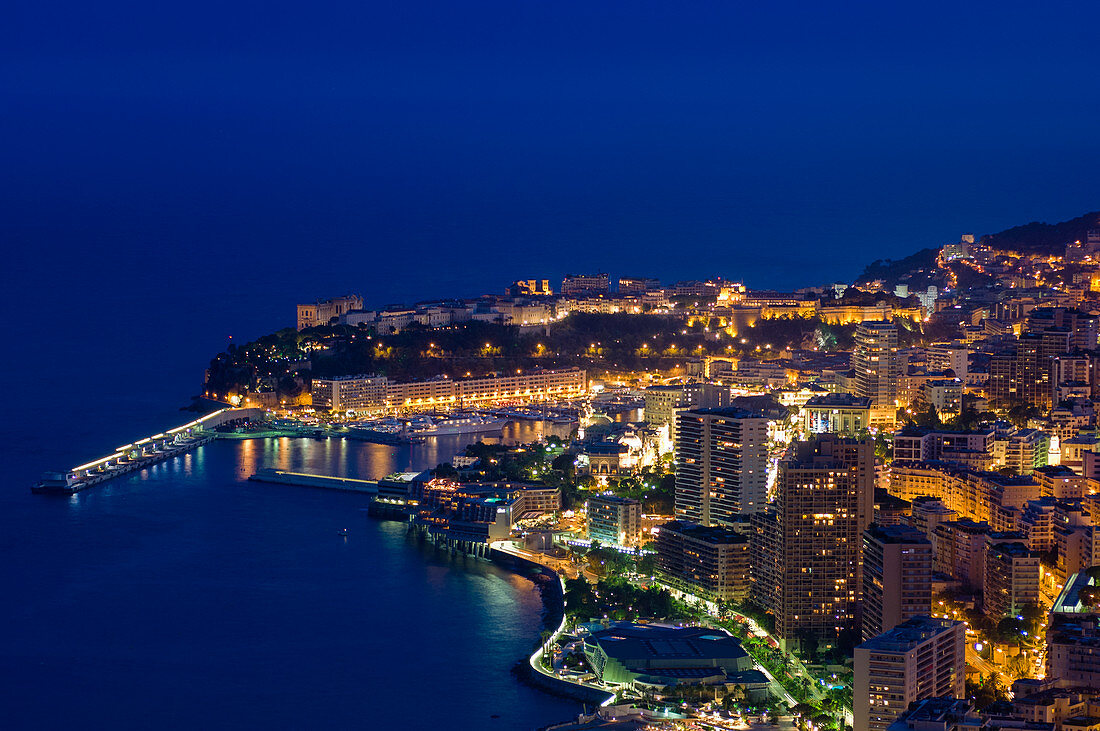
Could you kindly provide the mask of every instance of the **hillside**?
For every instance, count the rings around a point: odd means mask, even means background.
[[[981,243],[999,251],[1010,251],[1029,254],[1063,255],[1067,244],[1077,240],[1085,241],[1089,229],[1100,229],[1100,211],[1094,211],[1068,221],[1053,224],[1034,222],[1018,226],[996,233],[983,235],[980,239]],[[901,259],[880,259],[868,265],[856,280],[857,285],[879,280],[889,289],[900,283],[907,283],[912,291],[918,291],[929,285],[944,286],[943,272],[936,269],[936,261],[940,248],[927,248]],[[981,286],[989,282],[974,280],[972,269],[955,270],[956,276],[967,277],[967,281],[958,281],[959,286]]]
[[[928,286],[935,273],[936,261],[940,249],[928,248],[919,251],[907,257],[898,260],[880,259],[866,266],[863,272],[856,280],[856,285],[881,280],[889,289],[901,282],[911,283],[914,287],[912,291]]]
[[[1100,212],[1091,212],[1069,221],[1053,224],[1034,222],[1014,227],[998,233],[981,236],[981,243],[998,250],[1032,254],[1064,255],[1066,245],[1076,240],[1085,240],[1088,229],[1100,228]]]

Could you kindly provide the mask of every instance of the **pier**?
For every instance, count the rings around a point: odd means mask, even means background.
[[[220,409],[188,423],[119,447],[112,454],[73,468],[65,472],[46,473],[43,478],[31,488],[32,492],[43,494],[59,494],[70,495],[119,476],[141,469],[182,454],[215,439],[218,427],[242,424],[253,419],[262,419],[265,411],[260,408]]]
[[[273,469],[263,469],[249,477],[251,481],[318,488],[363,493],[373,495],[378,493],[378,482],[374,481],[304,473],[298,473]]]

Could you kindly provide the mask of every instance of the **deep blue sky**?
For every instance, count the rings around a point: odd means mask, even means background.
[[[1097,3],[716,3],[401,2],[382,3],[19,3],[0,23],[0,232],[6,253],[3,293],[7,324],[42,363],[99,360],[106,340],[135,394],[147,392],[168,377],[174,391],[192,390],[206,359],[232,333],[245,338],[292,322],[294,302],[353,289],[375,304],[438,294],[471,295],[502,289],[512,278],[597,269],[671,279],[723,274],[759,287],[789,287],[852,278],[871,260],[1035,220],[1060,221],[1100,207],[1100,107]],[[69,403],[88,389],[43,376],[37,385],[71,389]]]

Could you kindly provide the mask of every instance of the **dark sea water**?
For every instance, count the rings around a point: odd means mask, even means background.
[[[449,457],[463,445],[458,437],[412,447],[394,447],[339,440],[218,441],[171,461],[64,499],[31,495],[23,478],[38,460],[21,460],[0,496],[0,550],[4,596],[0,603],[0,705],[4,728],[385,728],[528,729],[571,717],[580,705],[521,684],[509,670],[530,652],[542,629],[544,606],[533,583],[484,561],[446,556],[407,537],[404,525],[367,518],[365,495],[247,482],[249,474],[266,466],[376,479],[394,470],[423,469]],[[505,437],[529,440],[542,425],[511,425]],[[67,452],[45,439],[39,449]]]

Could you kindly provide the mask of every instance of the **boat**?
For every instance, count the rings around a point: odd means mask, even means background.
[[[340,535],[345,536],[349,535],[348,534],[348,529],[345,528],[340,531]]]
[[[456,415],[435,420],[431,425],[423,426],[410,425],[408,432],[412,435],[427,437],[482,433],[500,433],[507,422],[507,419],[465,414],[456,414]]]

